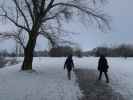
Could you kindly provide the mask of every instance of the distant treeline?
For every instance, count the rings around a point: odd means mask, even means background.
[[[34,57],[65,57],[71,54],[73,54],[75,56],[81,57],[82,53],[81,49],[77,48],[73,48],[68,46],[63,46],[59,47],[52,48],[49,50],[39,51],[35,51],[34,53]],[[0,52],[0,56],[9,57],[22,57],[25,55],[22,53],[14,53],[16,52],[10,53],[5,50],[4,50]]]
[[[85,52],[84,55],[87,56],[100,56],[98,55],[103,54],[109,57],[133,57],[133,46],[131,45],[123,45],[125,44],[114,47],[98,47],[93,49],[93,50]]]
[[[20,53],[12,52],[10,53],[5,50],[1,51],[0,52],[0,57],[23,57],[24,55],[24,53]],[[50,56],[48,54],[48,51],[45,50],[43,51],[35,51],[34,53],[34,57],[41,57],[39,56],[44,57]]]
[[[65,57],[71,54],[74,56],[81,57],[82,55],[82,50],[79,48],[74,48],[67,46],[63,46],[61,47],[51,48],[49,51],[49,56],[54,57],[64,57],[65,55]]]
[[[106,55],[104,56],[113,57],[133,57],[133,47],[132,45],[128,45],[122,44],[124,45],[121,45],[113,47],[107,47],[103,46],[101,47],[97,47],[91,50],[83,52],[80,48],[73,48],[68,46],[64,46],[52,48],[49,50],[39,51],[35,51],[34,53],[34,57],[64,57],[70,55],[68,54],[73,54],[73,55],[78,57],[87,56],[87,57],[90,56],[94,56],[96,57],[102,54]],[[5,50],[0,52],[0,56],[16,57],[17,56],[23,57],[25,55],[22,53],[9,53]]]

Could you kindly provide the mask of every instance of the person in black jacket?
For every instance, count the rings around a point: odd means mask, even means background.
[[[109,80],[107,72],[108,72],[108,68],[109,68],[107,60],[104,55],[101,55],[98,63],[98,71],[100,72],[98,80],[101,80],[102,74],[104,72],[106,78],[106,82],[109,83]]]
[[[71,70],[74,69],[74,65],[72,57],[72,55],[69,55],[66,60],[64,65],[64,69],[67,69],[67,75],[69,80],[71,80]]]

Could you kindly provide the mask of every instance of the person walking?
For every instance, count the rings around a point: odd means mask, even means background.
[[[98,80],[101,80],[102,74],[104,72],[106,78],[106,82],[109,83],[109,78],[107,72],[108,72],[108,68],[109,68],[107,60],[104,55],[101,55],[99,60],[98,63],[98,70],[100,73],[99,72],[99,76]]]
[[[69,80],[71,80],[71,71],[74,70],[74,65],[72,57],[72,55],[69,55],[66,60],[64,65],[64,69],[67,69],[67,75]]]

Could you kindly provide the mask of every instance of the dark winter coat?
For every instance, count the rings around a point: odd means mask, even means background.
[[[109,67],[108,64],[108,63],[105,57],[100,57],[98,64],[98,70],[103,72],[107,72]]]
[[[71,58],[68,57],[65,62],[64,66],[64,70],[66,67],[68,71],[71,71],[74,67],[73,59],[70,57]]]

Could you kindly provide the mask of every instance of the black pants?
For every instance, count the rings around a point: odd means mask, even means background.
[[[106,78],[106,82],[109,82],[109,78],[107,72],[104,72],[105,78]],[[102,74],[103,72],[101,70],[99,76],[98,80],[101,80]]]
[[[71,80],[71,70],[68,70],[67,73],[68,79]]]

